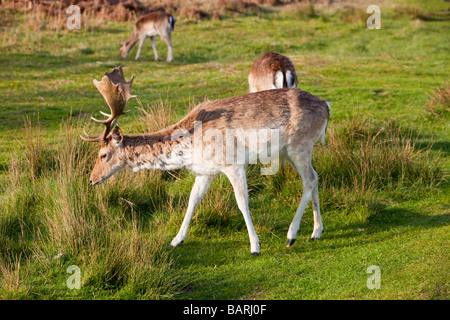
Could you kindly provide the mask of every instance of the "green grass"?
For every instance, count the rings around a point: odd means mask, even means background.
[[[449,64],[448,20],[418,18],[417,12],[439,14],[449,6],[444,1],[406,1],[392,8],[382,8],[382,30],[368,30],[360,11],[315,9],[315,15],[298,9],[197,22],[178,20],[173,38],[174,62],[166,64],[166,45],[157,40],[157,48],[162,61],[154,62],[150,42],[145,44],[140,61],[134,61],[135,48],[125,62],[118,59],[118,44],[131,30],[130,24],[109,22],[104,25],[90,21],[82,30],[49,30],[42,24],[30,23],[27,14],[0,12],[0,63],[3,67],[0,82],[0,143],[0,297],[4,299],[449,299],[449,284],[449,130],[448,99],[441,98],[448,92]],[[247,230],[226,177],[217,177],[195,214],[186,241],[174,250],[167,247],[181,225],[194,176],[187,172],[123,172],[98,188],[88,185],[88,177],[95,161],[96,147],[77,138],[85,127],[91,133],[101,129],[89,121],[89,115],[105,109],[105,103],[91,82],[121,64],[127,79],[135,74],[133,91],[140,99],[129,104],[130,114],[118,120],[125,133],[137,133],[177,121],[200,101],[247,93],[247,73],[255,58],[269,49],[290,56],[299,76],[299,87],[330,102],[332,111],[326,146],[316,146],[313,162],[319,177],[319,192],[325,232],[319,241],[308,242],[313,226],[311,205],[307,207],[296,244],[286,249],[286,233],[302,195],[301,179],[290,167],[274,176],[261,177],[256,166],[248,167],[251,215],[261,242],[261,255],[250,256]],[[381,290],[368,290],[366,269],[373,264],[381,268]],[[69,265],[81,267],[81,290],[69,290],[66,285]]]

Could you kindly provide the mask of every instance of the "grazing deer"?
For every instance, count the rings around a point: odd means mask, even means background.
[[[218,139],[220,134],[213,137],[205,138],[208,132],[223,133],[227,131],[235,132],[265,130],[269,129],[278,133],[278,141],[271,140],[271,153],[290,163],[301,176],[303,184],[303,194],[294,218],[289,228],[287,246],[291,246],[295,241],[306,205],[312,200],[314,219],[314,228],[311,239],[318,239],[323,231],[323,227],[319,208],[318,177],[311,164],[312,150],[317,139],[324,136],[329,116],[329,103],[298,89],[288,89],[270,90],[201,103],[179,122],[158,132],[135,135],[124,135],[118,126],[113,128],[119,116],[125,114],[124,110],[131,95],[133,76],[129,82],[125,81],[121,66],[104,76],[100,82],[94,80],[95,85],[110,106],[111,114],[101,113],[109,118],[103,121],[91,118],[95,121],[105,125],[103,133],[98,136],[91,136],[85,132],[83,140],[100,143],[100,150],[90,178],[90,183],[95,185],[102,183],[114,174],[125,168],[130,168],[134,171],[145,169],[175,170],[185,168],[191,170],[196,176],[189,200],[187,211],[180,230],[171,243],[174,248],[185,240],[194,210],[206,192],[214,176],[220,173],[227,175],[233,187],[238,206],[244,217],[250,239],[252,255],[260,252],[260,244],[250,217],[245,166],[262,153],[262,149],[256,148],[247,140],[237,135],[228,140],[226,148],[231,148],[244,150],[244,162],[216,157],[224,147],[224,139]],[[266,112],[261,113],[262,106]]]
[[[155,57],[155,61],[159,59],[156,48],[156,41],[155,36],[160,35],[161,39],[165,41],[168,47],[167,63],[172,61],[172,49],[171,34],[174,30],[175,22],[175,17],[172,16],[163,11],[158,10],[150,13],[140,18],[136,23],[136,25],[128,40],[122,42],[120,46],[120,58],[125,59],[135,44],[139,41],[139,47],[135,59],[138,60],[140,55],[143,44],[146,38],[150,36]]]
[[[285,88],[296,88],[298,84],[298,79],[292,62],[286,57],[280,54],[273,52],[268,52],[261,55],[253,64],[250,70],[248,78],[250,92],[254,92],[266,90]]]

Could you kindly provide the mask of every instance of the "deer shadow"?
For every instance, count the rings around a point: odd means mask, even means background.
[[[340,239],[347,239],[352,238],[357,239],[357,244],[360,245],[381,241],[385,241],[411,231],[411,229],[418,230],[430,229],[442,227],[450,224],[450,213],[443,213],[449,210],[449,207],[442,207],[442,214],[434,215],[426,215],[412,209],[393,207],[388,207],[383,201],[376,201],[369,204],[368,208],[369,214],[368,218],[364,221],[352,223],[345,225],[336,225],[326,228],[322,238],[331,240]],[[372,236],[383,232],[383,237],[378,240]],[[347,247],[347,244],[338,245],[334,244],[329,245],[334,248],[339,247]],[[386,235],[386,231],[395,230],[391,235]]]

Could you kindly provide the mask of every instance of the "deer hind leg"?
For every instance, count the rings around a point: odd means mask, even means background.
[[[248,199],[248,190],[246,177],[245,170],[244,166],[232,166],[223,171],[229,179],[233,187],[236,199],[238,206],[244,217],[245,222],[248,230],[251,246],[251,254],[255,255],[259,254],[260,248],[260,243],[252,222],[249,210]]]
[[[316,184],[316,186],[313,191],[312,196],[313,211],[314,217],[314,229],[311,238],[311,240],[318,240],[323,232],[323,225],[320,212],[319,198],[318,189],[318,184]]]
[[[204,195],[208,189],[213,178],[213,176],[207,176],[209,175],[202,176],[198,175],[200,176],[196,176],[195,180],[190,196],[189,201],[188,208],[181,227],[176,237],[171,242],[170,246],[175,247],[182,243],[185,239],[187,234],[189,225],[193,215],[194,211],[201,199]]]
[[[289,161],[296,171],[301,175],[303,187],[303,192],[301,200],[293,220],[289,228],[287,236],[287,247],[291,246],[295,242],[303,214],[307,205],[312,198],[313,201],[314,223],[314,230],[311,239],[315,240],[320,238],[320,236],[323,231],[323,226],[320,213],[318,190],[318,177],[312,166],[310,156],[305,160],[300,157],[295,157]]]
[[[155,60],[158,60],[159,59],[158,54],[156,48],[156,39],[153,35],[151,38],[151,40],[152,46],[155,57]]]
[[[171,62],[173,58],[172,55],[172,46],[171,37],[170,33],[165,33],[161,35],[162,40],[167,44],[168,48],[167,62]]]

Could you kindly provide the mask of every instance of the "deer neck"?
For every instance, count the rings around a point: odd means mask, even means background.
[[[149,169],[172,170],[181,169],[189,165],[191,160],[191,154],[190,145],[187,140],[173,141],[167,131],[154,134],[134,135],[124,136],[123,141],[123,151],[124,163],[134,171],[138,171],[144,169]]]
[[[126,50],[127,54],[129,53],[134,46],[139,40],[139,33],[137,29],[134,29],[130,36],[128,40],[128,45],[126,46]]]

